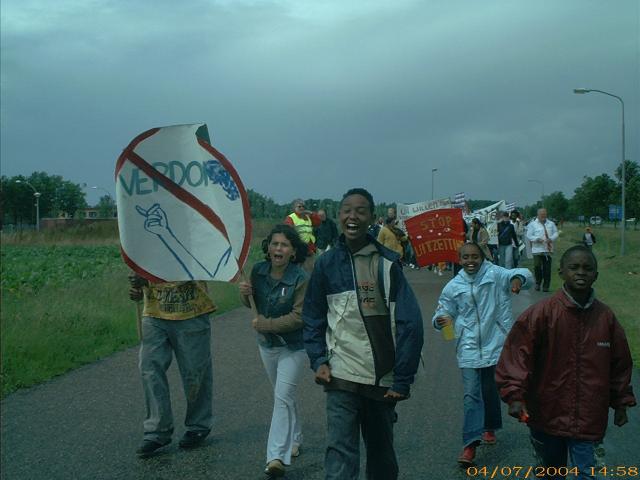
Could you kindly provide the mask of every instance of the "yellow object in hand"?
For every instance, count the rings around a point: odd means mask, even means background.
[[[442,328],[442,333],[444,340],[445,340],[449,341],[454,339],[455,338],[455,334],[454,329],[452,324],[449,324]]]
[[[454,320],[449,317],[444,317],[447,319],[447,323],[443,326],[442,331],[442,335],[444,340],[449,341],[454,339],[455,338],[455,334],[453,326],[453,321]]]

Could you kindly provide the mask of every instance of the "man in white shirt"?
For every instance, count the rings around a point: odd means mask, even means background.
[[[542,283],[542,288],[544,292],[548,292],[550,284],[552,255],[554,248],[554,243],[558,236],[558,231],[556,225],[552,221],[547,219],[547,213],[546,209],[542,208],[537,210],[537,218],[533,221],[529,223],[526,234],[528,239],[531,243],[532,252],[534,259],[534,269],[536,285],[535,289],[539,291]]]

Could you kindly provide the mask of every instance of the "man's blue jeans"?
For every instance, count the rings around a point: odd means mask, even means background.
[[[142,317],[142,340],[139,356],[139,364],[146,406],[146,416],[144,422],[144,439],[166,444],[170,441],[174,428],[170,396],[170,390],[166,373],[175,354],[187,403],[185,422],[186,430],[194,432],[209,432],[212,426],[212,389],[213,381],[211,347],[211,332],[209,314],[205,314],[186,320],[166,320],[150,317]]]
[[[365,446],[367,458],[366,467],[366,479],[371,480],[395,480],[398,476],[398,467],[393,444],[393,425],[396,421],[395,402],[376,401],[355,393],[339,390],[328,390],[327,395],[327,429],[328,443],[325,458],[326,480],[353,480],[359,478],[360,455],[359,450],[361,431]]]
[[[494,431],[502,427],[501,408],[499,396],[495,380],[495,366],[477,369],[471,368],[461,368],[462,374],[464,394],[463,444],[465,447],[481,440],[482,434],[486,431]]]
[[[550,435],[544,432],[530,429],[531,441],[537,454],[542,461],[544,467],[567,467],[569,463],[571,467],[577,467],[580,474],[576,477],[570,474],[570,477],[579,480],[592,479],[597,478],[590,475],[592,467],[596,467],[595,458],[595,442],[573,439],[573,438]],[[566,477],[559,475],[550,475],[543,478],[551,480],[563,479]],[[567,461],[569,456],[570,462]]]
[[[509,244],[510,245],[499,245],[498,250],[499,266],[506,267],[504,268],[510,269],[514,268],[513,250],[513,246]]]

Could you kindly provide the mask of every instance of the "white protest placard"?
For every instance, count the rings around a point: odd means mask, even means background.
[[[248,254],[251,235],[250,209],[245,189],[235,169],[224,155],[211,146],[207,126],[203,124],[188,124],[151,129],[137,136],[125,149],[117,161],[115,174],[119,232],[123,259],[136,273],[153,282],[198,280],[231,281],[238,276]]]
[[[497,222],[499,212],[505,211],[506,203],[503,199],[486,207],[476,210],[469,214],[464,216],[465,221],[470,224],[473,218],[478,218],[486,228],[490,238],[489,241],[490,244],[498,244]]]
[[[405,231],[404,223],[407,219],[431,210],[440,209],[451,208],[452,204],[450,198],[444,198],[440,199],[409,204],[397,203],[397,211],[398,227]]]

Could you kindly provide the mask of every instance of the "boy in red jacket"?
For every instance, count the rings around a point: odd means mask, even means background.
[[[609,406],[615,410],[614,422],[618,427],[627,423],[626,408],[636,404],[631,385],[632,361],[625,333],[610,308],[595,298],[592,286],[598,275],[596,258],[587,247],[579,245],[568,249],[561,258],[559,272],[564,284],[561,290],[527,309],[515,323],[504,345],[496,371],[496,379],[503,401],[509,404],[509,415],[528,423],[534,448],[546,467],[567,467],[567,453],[572,460],[572,466],[580,470],[579,479],[597,476],[594,455],[594,445],[603,439],[607,426]]]

